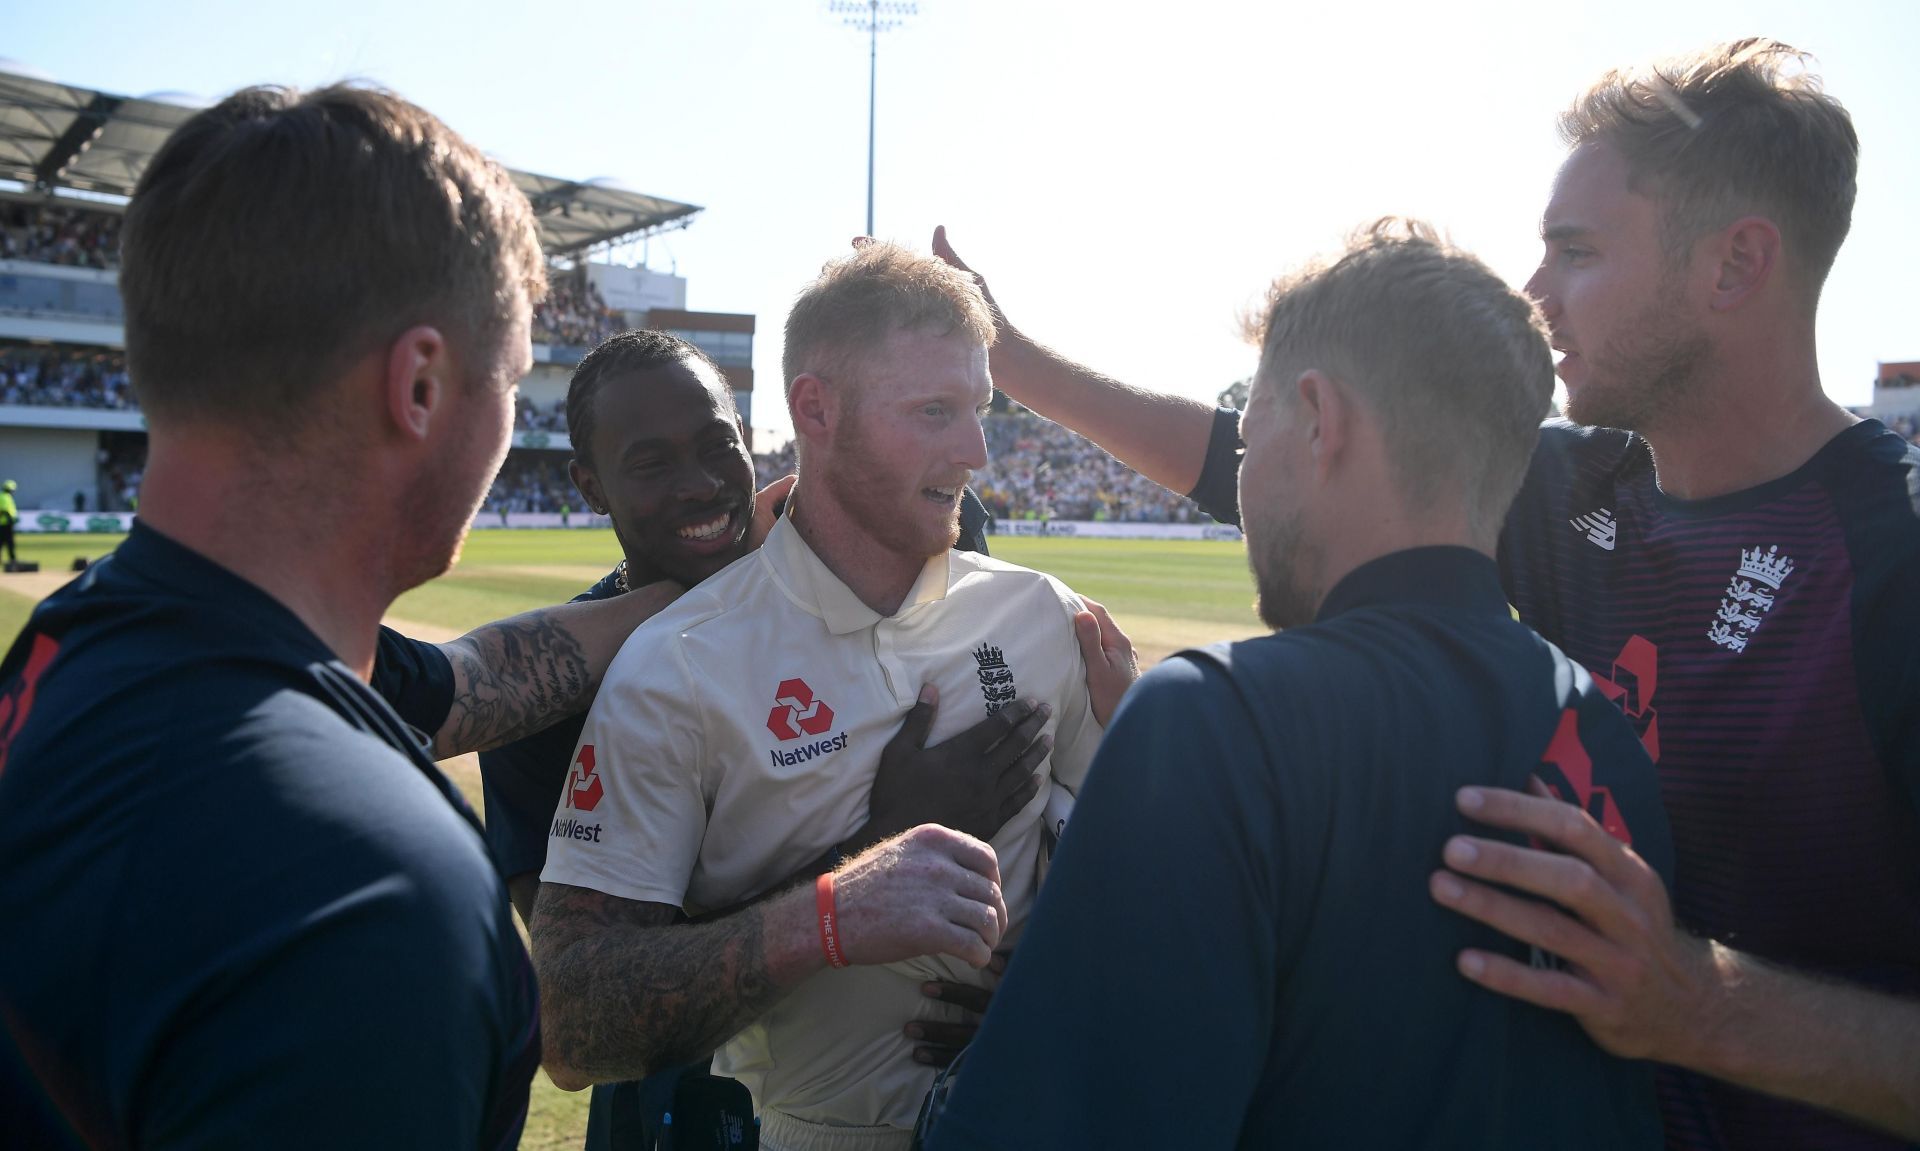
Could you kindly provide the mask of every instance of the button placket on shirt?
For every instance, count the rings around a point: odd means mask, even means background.
[[[881,669],[887,688],[892,695],[895,705],[899,707],[909,706],[918,696],[917,685],[909,689],[907,672],[897,655],[895,647],[895,633],[897,626],[891,619],[884,619],[873,626],[873,645],[875,658]]]

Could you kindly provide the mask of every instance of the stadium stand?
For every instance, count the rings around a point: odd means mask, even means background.
[[[0,258],[54,265],[106,269],[118,267],[120,214],[99,210],[60,207],[16,201],[0,204]]]
[[[1086,439],[1029,411],[1015,410],[990,415],[985,422],[990,463],[974,477],[976,493],[997,519],[1047,519],[1165,523],[1210,522],[1191,501],[1173,494],[1132,471]]]
[[[125,410],[138,407],[129,385],[124,354],[117,350],[85,346],[39,345],[0,340],[0,404]]]
[[[160,144],[195,111],[160,98],[127,97],[0,69],[0,471],[17,480],[22,510],[126,510],[136,502],[146,434],[124,360],[117,272],[120,223],[127,199]],[[572,492],[564,473],[569,451],[562,407],[571,367],[597,342],[625,327],[664,327],[725,351],[720,361],[744,415],[751,416],[753,316],[687,311],[685,278],[645,267],[643,244],[652,236],[689,226],[701,207],[642,193],[605,179],[574,180],[514,170],[508,173],[532,204],[554,291],[535,318],[532,373],[523,381],[508,472],[503,472],[501,502],[553,509]],[[57,514],[25,523],[69,522]]]
[[[598,289],[577,269],[568,270],[550,269],[548,298],[534,309],[534,341],[552,344],[593,347],[625,327],[617,313],[607,306]]]

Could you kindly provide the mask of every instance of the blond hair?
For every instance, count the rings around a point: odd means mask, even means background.
[[[825,264],[819,277],[802,290],[786,320],[783,368],[787,389],[800,374],[812,373],[829,379],[856,376],[858,354],[876,350],[893,332],[920,329],[943,335],[962,333],[982,345],[992,345],[995,331],[990,310],[974,278],[936,258],[893,243],[870,242],[851,255]]]
[[[1610,71],[1580,96],[1560,118],[1560,134],[1571,148],[1597,142],[1616,149],[1628,164],[1630,187],[1663,201],[1661,239],[1670,256],[1677,256],[1699,237],[1750,213],[1764,216],[1779,226],[1787,259],[1812,304],[1849,230],[1856,191],[1859,141],[1845,107],[1824,92],[1807,53],[1774,39],[1748,38],[1634,69]]]
[[[1450,246],[1429,224],[1387,217],[1355,232],[1340,255],[1310,264],[1272,284],[1263,309],[1246,317],[1247,335],[1263,349],[1254,387],[1281,388],[1280,402],[1293,402],[1290,380],[1307,369],[1320,369],[1357,392],[1379,419],[1391,457],[1394,481],[1411,509],[1433,508],[1452,496],[1463,499],[1475,535],[1495,534],[1524,478],[1551,397],[1554,372],[1544,324],[1536,306],[1469,254]]]

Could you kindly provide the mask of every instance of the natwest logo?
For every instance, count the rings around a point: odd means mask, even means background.
[[[822,735],[832,727],[834,712],[825,702],[816,699],[812,690],[804,680],[795,678],[781,681],[776,690],[776,701],[768,716],[767,727],[776,738],[784,742],[798,739],[805,735]]]
[[[582,811],[593,811],[604,796],[604,788],[595,766],[595,750],[593,744],[583,744],[577,753],[573,768],[569,774],[564,800],[565,806]]]

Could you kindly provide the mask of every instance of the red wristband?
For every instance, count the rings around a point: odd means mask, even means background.
[[[818,915],[822,947],[829,964],[836,968],[844,968],[850,965],[842,950],[838,924],[834,874],[830,871],[820,875],[816,881],[816,909]]]

